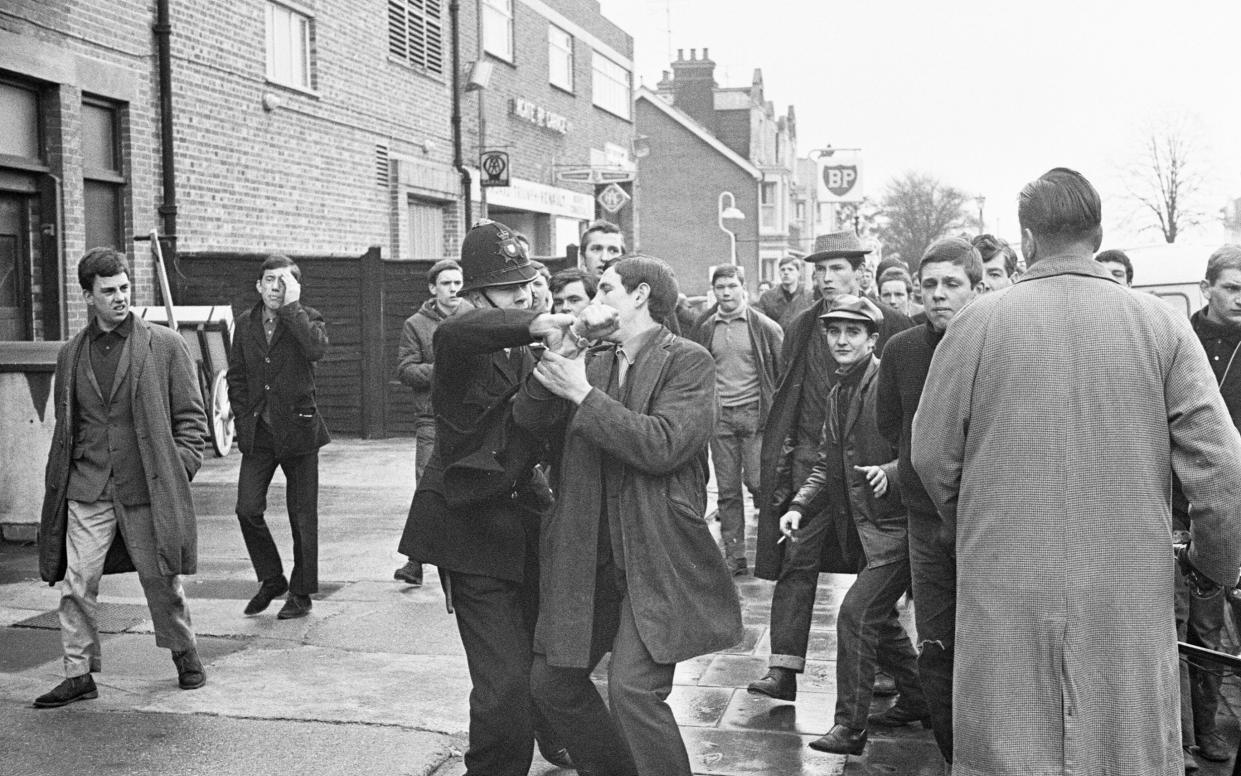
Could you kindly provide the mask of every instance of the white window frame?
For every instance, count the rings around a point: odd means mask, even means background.
[[[311,32],[313,17],[291,6],[269,1],[266,7],[266,79],[271,82],[308,91],[313,91],[313,79],[311,69]]]
[[[594,50],[592,58],[592,101],[595,106],[626,120],[630,120],[632,116],[632,73],[624,67]]]
[[[553,24],[549,24],[548,33],[549,84],[573,93],[574,89],[574,40],[571,34]]]
[[[514,61],[514,0],[482,0],[484,51],[508,62]]]
[[[775,230],[779,228],[778,218],[779,184],[775,181],[763,181],[760,185],[760,227],[765,230]]]

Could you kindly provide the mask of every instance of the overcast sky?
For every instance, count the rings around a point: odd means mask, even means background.
[[[1125,247],[1159,241],[1159,235],[1122,218],[1131,207],[1124,199],[1120,171],[1135,157],[1141,126],[1172,116],[1196,126],[1200,158],[1212,178],[1206,203],[1212,214],[1241,192],[1241,2],[1234,0],[1164,2],[1093,0],[989,0],[854,2],[699,0],[601,0],[603,13],[635,37],[636,83],[653,87],[678,49],[709,48],[720,86],[744,86],[761,67],[767,96],[780,115],[792,104],[797,115],[799,153],[828,145],[864,148],[866,195],[878,199],[887,180],[906,169],[927,171],[973,195],[984,194],[988,229],[1016,238],[1015,198],[1023,184],[1053,166],[1073,166],[1091,179],[1104,195],[1106,246]],[[1222,232],[1216,229],[1184,238],[1188,241],[1220,241]]]

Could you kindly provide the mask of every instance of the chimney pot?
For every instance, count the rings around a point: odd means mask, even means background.
[[[708,60],[709,58],[709,54],[708,56],[709,49],[705,47],[703,49],[703,60]]]
[[[684,49],[678,47],[677,54],[677,61],[684,61]]]
[[[697,57],[697,49],[695,48],[691,48],[691,55],[690,57],[691,61],[696,61]]]

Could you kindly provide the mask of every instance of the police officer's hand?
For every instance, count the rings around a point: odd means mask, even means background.
[[[283,304],[286,305],[300,300],[301,284],[295,276],[290,268],[286,267],[281,274],[281,278],[284,291]]]
[[[542,356],[533,373],[536,379],[551,392],[576,404],[580,404],[590,392],[592,388],[586,377],[584,358],[569,358],[548,349]]]
[[[529,325],[529,333],[534,339],[542,340],[549,351],[559,351],[567,338],[570,342],[574,339],[567,333],[576,319],[570,314],[563,314],[541,313]]]

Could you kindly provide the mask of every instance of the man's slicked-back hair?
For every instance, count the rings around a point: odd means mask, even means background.
[[[650,290],[648,301],[648,309],[652,318],[656,321],[661,321],[673,312],[678,301],[679,288],[674,272],[668,263],[661,259],[640,254],[635,254],[618,260],[608,268],[616,272],[627,292],[631,292],[641,284],[646,283]]]
[[[740,284],[744,285],[745,280],[743,268],[739,266],[730,264],[722,264],[716,266],[713,270],[711,278],[711,285],[714,286],[717,281],[722,278],[735,278]]]
[[[919,262],[919,277],[926,265],[933,263],[949,263],[962,267],[971,285],[976,285],[982,280],[983,272],[982,260],[978,250],[971,242],[959,237],[946,237],[935,241],[927,248]]]
[[[1117,263],[1121,264],[1125,270],[1127,283],[1132,284],[1134,275],[1133,265],[1131,260],[1124,251],[1117,249],[1110,249],[1100,252],[1095,256],[1095,260],[1100,263],[1104,262]],[[1241,268],[1241,248],[1239,248],[1238,259],[1239,263],[1237,268]]]
[[[803,260],[802,258],[791,254],[787,254],[778,261],[778,268],[789,264],[800,265]]]
[[[294,278],[301,282],[302,278],[299,266],[293,260],[286,256],[278,254],[273,254],[266,257],[261,267],[260,278],[270,270],[277,269],[290,268]]]
[[[597,278],[592,274],[575,267],[561,270],[553,274],[549,281],[549,290],[554,294],[559,292],[573,282],[581,282],[587,297],[594,298],[597,288]]]
[[[1229,269],[1241,270],[1241,244],[1225,244],[1213,252],[1208,260],[1205,278],[1209,285],[1214,285],[1224,270]]]
[[[129,275],[130,271],[126,255],[110,247],[96,247],[87,252],[79,262],[77,271],[80,286],[85,291],[93,291],[94,278],[99,277],[110,277],[123,273]]]
[[[1021,228],[1030,230],[1036,237],[1044,237],[1060,243],[1093,241],[1096,250],[1102,238],[1101,219],[1101,199],[1093,185],[1081,174],[1068,168],[1058,167],[1048,171],[1022,189],[1018,202],[1018,217]]]

